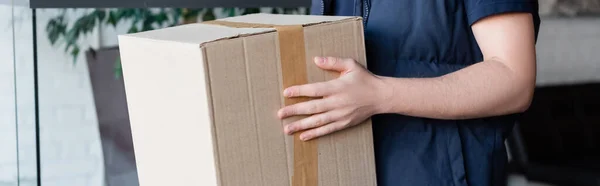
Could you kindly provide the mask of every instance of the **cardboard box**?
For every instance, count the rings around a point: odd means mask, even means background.
[[[319,82],[334,79],[338,74],[321,70],[313,62],[313,56],[336,56],[353,58],[365,65],[366,61],[364,45],[362,20],[357,17],[337,17],[290,15],[253,14],[245,16],[229,18],[206,23],[191,24],[140,33],[119,36],[119,42],[138,173],[140,185],[233,186],[253,186],[318,185],[371,186],[376,184],[371,122],[367,121],[355,127],[304,143],[283,133],[282,125],[298,119],[292,118],[282,121],[276,117],[277,110],[284,106],[302,101],[304,99],[284,99],[281,95],[282,90],[289,85]]]

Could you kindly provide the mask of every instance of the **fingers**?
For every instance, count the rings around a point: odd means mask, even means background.
[[[334,80],[330,80],[332,81],[315,83],[303,85],[289,87],[285,89],[283,93],[285,97],[299,97],[303,96],[310,97],[322,97],[327,96],[335,92],[338,88],[334,82]],[[339,72],[343,74],[349,72],[357,66],[356,62],[352,59],[344,59],[332,57],[315,57],[315,63],[321,68],[326,70],[330,70]]]
[[[319,114],[308,117],[297,121],[284,126],[284,133],[288,134],[292,134],[296,132],[305,130],[322,126],[330,123],[334,121],[334,120],[338,118],[332,113],[321,113],[323,114]]]
[[[314,60],[317,65],[322,69],[336,71],[341,73],[345,73],[353,69],[356,64],[356,62],[352,59],[345,59],[333,57],[315,57]]]
[[[345,120],[340,120],[323,126],[306,131],[300,134],[300,139],[304,141],[306,141],[326,135],[344,129],[344,128],[348,127],[348,122]]]
[[[279,118],[286,118],[291,116],[302,115],[307,115],[316,114],[328,111],[332,109],[332,105],[330,100],[328,99],[319,99],[317,100],[313,100],[305,102],[298,103],[293,105],[287,106],[279,110],[277,114]]]
[[[302,119],[286,125],[285,127],[284,125],[284,132],[287,134],[292,134],[296,132],[314,128],[319,127],[335,122],[344,116],[342,112],[338,111],[329,111],[331,112],[327,112],[319,114],[313,115],[309,117]]]
[[[285,97],[303,97],[301,96],[310,97],[323,97],[331,94],[335,92],[336,88],[335,84],[330,81],[328,82],[321,82],[310,84],[295,86],[290,87],[286,89],[285,89],[283,93]]]

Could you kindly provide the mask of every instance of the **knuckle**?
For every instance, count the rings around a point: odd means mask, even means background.
[[[325,125],[327,123],[326,116],[322,115],[320,116],[315,116],[314,123],[313,122],[314,126],[312,127],[317,127]]]
[[[344,60],[345,62],[345,64],[346,62],[348,66],[354,68],[352,67],[356,67],[358,64],[356,61],[356,60],[349,58],[348,58]]]
[[[295,132],[298,131],[303,130],[305,127],[305,121],[301,121],[303,120],[295,122],[292,125],[291,123],[291,128],[289,129],[293,129],[291,130]]]
[[[315,119],[314,117],[311,127],[316,127],[321,126],[323,122],[321,118],[320,117],[316,117]]]
[[[343,121],[343,125],[342,125],[343,127],[341,128],[346,128],[352,126],[353,124],[353,120],[351,119],[345,119],[347,120]]]
[[[329,86],[331,91],[333,92],[331,93],[338,93],[342,91],[344,86],[344,84],[338,81],[332,81],[333,82],[330,82]]]
[[[315,97],[320,96],[321,92],[321,90],[317,89],[312,89],[314,90],[310,91],[309,95],[313,97]]]
[[[344,114],[344,118],[348,118],[353,118],[354,116],[354,112],[356,111],[352,110],[346,110],[348,111]],[[348,121],[344,121],[344,123],[349,122],[349,120],[349,119],[348,120]]]
[[[309,126],[311,122],[312,122],[310,118],[306,118],[302,119],[298,121],[295,122],[299,124],[297,125],[302,128],[305,128],[305,126]]]
[[[342,106],[346,106],[348,102],[343,96],[333,96],[329,98],[331,101],[331,103],[335,103],[337,105]]]
[[[321,136],[327,134],[327,132],[329,129],[325,127],[319,127],[321,128],[317,128],[314,133],[315,136]]]
[[[295,114],[297,109],[296,110],[295,106],[291,106],[283,110],[282,111],[283,115],[290,116],[288,115],[293,115]]]
[[[340,130],[340,128],[335,126],[327,128],[324,132],[326,132],[322,135],[329,134],[330,134],[336,131]]]
[[[339,61],[339,59],[334,57],[328,57],[327,59],[330,64],[330,65],[335,66]]]
[[[342,123],[341,127],[339,128],[345,128],[350,126],[351,124],[350,120],[344,120]]]
[[[330,122],[330,118],[331,118],[328,114],[324,114],[320,117],[320,121],[321,125],[326,124],[324,123],[328,123]]]
[[[330,94],[333,89],[334,88],[332,83],[330,82],[322,82],[315,86],[317,94],[316,96],[320,97],[321,96],[326,96]]]
[[[340,88],[341,90],[343,87],[347,87],[352,85],[352,82],[347,80],[340,80],[339,82],[338,80],[338,85]]]
[[[317,104],[311,104],[308,109],[309,114],[316,113],[319,111],[319,105]]]

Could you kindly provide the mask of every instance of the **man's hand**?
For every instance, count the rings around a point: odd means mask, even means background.
[[[285,107],[279,110],[278,115],[281,118],[299,115],[312,115],[304,119],[289,124],[284,127],[284,133],[291,134],[301,131],[300,139],[305,140],[310,140],[337,131],[353,126],[360,123],[373,115],[385,110],[383,106],[387,98],[391,97],[391,93],[386,93],[386,86],[383,80],[377,76],[373,75],[362,66],[352,59],[342,59],[330,57],[325,58],[316,56],[315,61],[318,67],[327,70],[335,71],[340,73],[340,77],[331,81],[290,87],[285,89],[283,93],[285,97],[309,97],[322,98]]]

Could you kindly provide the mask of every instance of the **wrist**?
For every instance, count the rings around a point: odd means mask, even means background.
[[[375,91],[376,91],[375,97],[377,101],[376,100],[375,107],[375,113],[373,114],[380,114],[391,113],[393,109],[394,88],[393,88],[391,80],[393,80],[393,78],[378,76],[376,76],[378,83],[376,83],[377,86]]]

